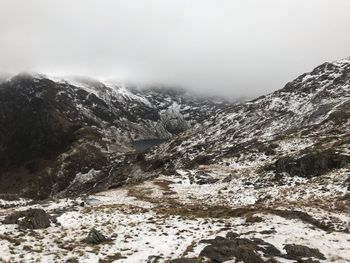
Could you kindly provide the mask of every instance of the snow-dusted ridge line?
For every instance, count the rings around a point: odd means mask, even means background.
[[[282,89],[248,102],[227,108],[203,123],[203,127],[187,131],[179,138],[175,140],[182,144],[184,141],[188,141],[192,148],[207,142],[207,146],[205,150],[211,149],[220,155],[228,151],[231,146],[255,139],[264,140],[270,140],[283,133],[289,130],[318,125],[332,118],[346,108],[349,102],[350,82],[350,59],[348,58],[339,62],[325,63],[308,73],[302,75],[289,83]],[[198,151],[190,156],[191,148],[186,154],[186,148],[178,146],[178,152],[185,153],[190,159],[199,154],[205,155],[205,151]],[[165,144],[163,151],[170,151]]]

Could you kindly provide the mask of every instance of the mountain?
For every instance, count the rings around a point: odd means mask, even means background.
[[[161,180],[166,180],[168,187],[172,193],[163,195],[161,207],[167,207],[167,211],[175,209],[190,215],[204,214],[209,217],[247,218],[245,224],[235,237],[221,235],[207,242],[212,245],[194,255],[198,261],[202,255],[220,259],[245,258],[242,254],[238,253],[235,246],[245,238],[249,238],[245,242],[259,246],[258,237],[278,247],[280,251],[289,251],[282,245],[287,243],[310,245],[328,253],[327,259],[309,262],[346,262],[350,257],[348,253],[338,258],[329,256],[333,254],[327,247],[339,254],[344,247],[329,240],[327,234],[350,237],[350,211],[349,207],[350,187],[350,58],[324,64],[286,84],[282,89],[248,102],[227,107],[205,121],[182,133],[146,154],[145,160],[161,163],[159,170]],[[304,240],[299,237],[298,230],[308,235],[301,225],[294,230],[296,222],[302,222],[316,231]],[[282,230],[277,222],[281,218],[285,219],[286,231]],[[242,262],[268,262],[261,259],[246,259]],[[269,227],[272,232],[258,231],[259,227]],[[318,235],[322,236],[324,246],[317,244]],[[285,262],[280,256],[275,256],[276,262]],[[235,227],[227,229],[239,229],[241,225],[234,222]],[[200,242],[193,247],[203,248]],[[153,189],[146,185],[144,189]],[[291,262],[308,262],[297,260]],[[252,251],[247,249],[248,255]]]
[[[1,183],[0,192],[19,193],[24,196],[42,198],[59,195],[67,192],[67,188],[89,182],[83,189],[87,192],[96,188],[96,181],[92,182],[91,178],[105,179],[110,176],[115,167],[124,161],[125,156],[134,152],[133,141],[143,139],[168,139],[192,126],[225,106],[228,102],[221,102],[195,97],[180,89],[161,89],[153,88],[137,89],[113,83],[104,83],[88,78],[75,78],[59,79],[37,74],[29,74],[23,73],[3,81],[0,85],[0,179]]]
[[[264,162],[265,164],[288,157],[296,159],[302,156],[313,156],[316,151],[328,150],[332,152],[327,160],[338,168],[346,164],[348,152],[347,147],[350,98],[349,92],[350,88],[350,58],[331,63],[324,63],[309,73],[303,74],[280,90],[248,102],[228,107],[219,112],[204,122],[183,133],[154,151],[153,155],[172,160],[177,167],[194,167],[201,164],[218,164],[232,167],[248,160],[252,162]],[[310,176],[317,171],[303,171],[303,175]],[[322,167],[320,173],[328,171],[328,167]],[[339,163],[333,159],[338,157],[343,161]]]
[[[285,262],[302,263],[349,262],[350,218],[350,106],[350,58],[324,64],[290,82],[280,90],[245,103],[226,105],[196,99],[172,90],[125,88],[88,80],[54,80],[39,76],[18,76],[0,85],[1,138],[1,163],[5,163],[0,179],[2,191],[9,189],[14,193],[36,197],[33,191],[39,191],[41,197],[69,197],[37,201],[12,194],[0,195],[0,261],[11,262],[33,261],[64,262],[137,262],[162,263],[237,262],[250,263]],[[170,138],[167,142],[145,152],[135,152],[131,147],[131,141],[140,138]]]
[[[203,172],[208,176],[212,175],[226,185],[223,203],[234,200],[239,203],[249,195],[249,204],[288,204],[292,202],[307,202],[311,200],[319,200],[323,205],[344,211],[343,207],[348,199],[350,188],[349,178],[350,164],[350,133],[349,129],[350,111],[350,58],[324,64],[286,84],[282,89],[248,102],[227,107],[208,119],[158,147],[146,155],[146,160],[162,160],[165,170],[171,167],[173,171],[183,170],[184,175],[192,177],[194,181],[201,180]],[[237,197],[231,197],[230,192],[235,193]],[[213,198],[218,199],[217,195],[213,193]]]

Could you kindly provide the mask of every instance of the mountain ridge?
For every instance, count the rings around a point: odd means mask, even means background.
[[[106,261],[168,263],[191,262],[309,262],[318,263],[335,262],[344,263],[349,261],[350,219],[350,95],[350,61],[344,61],[324,64],[286,84],[282,89],[248,102],[213,110],[203,122],[194,122],[192,127],[179,133],[165,143],[142,153],[131,152],[124,144],[116,145],[118,141],[106,120],[113,115],[99,93],[95,95],[83,89],[71,88],[71,93],[62,96],[75,99],[59,100],[69,111],[45,111],[43,105],[55,97],[41,92],[40,87],[45,87],[55,94],[61,84],[47,81],[26,85],[28,92],[16,97],[20,101],[29,99],[37,108],[23,104],[17,110],[25,109],[23,120],[31,122],[30,110],[37,109],[36,120],[55,119],[47,134],[39,129],[40,136],[53,135],[49,139],[61,138],[62,133],[54,134],[51,130],[59,129],[73,135],[73,140],[59,157],[50,174],[34,174],[41,168],[36,161],[25,165],[28,182],[48,182],[43,186],[50,198],[40,202],[27,198],[18,198],[15,194],[0,195],[0,248],[4,252],[0,259],[17,262],[25,260],[39,261],[43,258],[53,262],[97,262]],[[137,109],[129,105],[131,116],[124,116],[126,121],[136,117]],[[3,173],[0,181],[8,187],[7,178]],[[2,85],[0,85],[0,110],[5,104],[1,99]],[[33,84],[40,96],[32,96]],[[154,99],[161,102],[164,94]],[[80,102],[81,107],[75,108],[76,102]],[[13,171],[6,176],[17,176]],[[16,189],[15,193],[23,193]]]
[[[181,148],[181,144],[189,143],[190,147],[195,148],[201,148],[201,144],[207,145],[200,150],[193,150],[193,155],[200,155],[201,153],[213,151],[215,156],[223,156],[230,151],[230,147],[235,146],[248,141],[253,138],[267,142],[279,133],[283,133],[291,130],[313,125],[318,125],[330,118],[335,118],[338,113],[343,109],[346,118],[347,107],[349,98],[348,94],[350,71],[350,59],[345,59],[338,62],[323,64],[309,73],[306,73],[300,76],[293,81],[286,84],[285,87],[272,93],[242,104],[230,106],[209,119],[201,125],[197,125],[193,130],[186,131],[168,144],[161,146],[159,150],[155,151],[155,154],[165,154],[171,151],[178,154],[183,157],[192,151],[189,147],[187,153]],[[168,154],[167,158],[173,158],[172,154]]]
[[[134,151],[132,144],[134,140],[158,138],[167,139],[186,129],[220,107],[224,107],[227,103],[214,103],[209,100],[193,99],[187,94],[178,95],[177,91],[160,94],[155,90],[134,92],[123,86],[109,86],[97,81],[86,79],[73,80],[51,79],[39,74],[21,73],[0,84],[0,109],[2,116],[0,120],[1,125],[0,158],[2,164],[0,177],[5,183],[0,187],[0,191],[26,192],[27,197],[37,195],[43,198],[60,193],[73,182],[78,173],[87,174],[90,170],[94,169],[100,177],[107,177],[115,162],[123,162],[123,155]]]

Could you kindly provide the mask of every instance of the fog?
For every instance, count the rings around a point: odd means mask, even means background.
[[[33,71],[51,75],[84,75],[100,79],[113,79],[146,83],[161,83],[167,85],[179,85],[196,91],[228,96],[257,96],[283,87],[286,82],[326,61],[331,61],[350,56],[350,0],[168,0],[0,0],[0,71],[14,73],[22,71]]]

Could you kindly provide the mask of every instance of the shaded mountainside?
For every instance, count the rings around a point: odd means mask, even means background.
[[[225,103],[193,98],[182,91],[168,89],[167,91],[151,89],[134,91],[122,86],[114,84],[104,84],[95,80],[79,78],[66,80],[49,78],[45,76],[37,75],[21,74],[0,83],[0,192],[20,193],[25,196],[45,198],[51,195],[66,194],[69,189],[88,182],[88,187],[82,187],[79,191],[74,193],[86,192],[94,188],[99,189],[97,182],[102,180],[105,188],[107,178],[112,177],[112,171],[124,161],[126,153],[133,153],[132,140],[155,138],[168,139],[221,108]],[[121,181],[127,180],[121,176]]]

